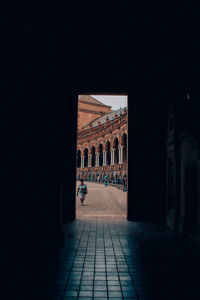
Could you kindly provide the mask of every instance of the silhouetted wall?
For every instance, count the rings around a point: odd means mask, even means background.
[[[6,198],[2,198],[8,207],[1,212],[7,216],[4,225],[7,231],[6,245],[8,249],[10,266],[7,268],[9,281],[9,294],[13,291],[15,298],[28,299],[53,299],[56,244],[61,244],[62,237],[60,213],[60,198],[63,197],[63,222],[74,218],[76,140],[76,94],[81,93],[127,93],[129,97],[129,177],[129,212],[128,216],[130,220],[162,220],[164,199],[164,167],[163,142],[165,131],[163,127],[166,99],[163,101],[172,85],[185,85],[188,78],[192,78],[191,68],[187,68],[185,57],[181,56],[182,50],[192,48],[191,35],[184,34],[183,43],[176,47],[177,35],[170,42],[163,33],[160,23],[156,23],[151,27],[145,15],[145,23],[140,17],[138,24],[139,32],[135,35],[135,26],[129,26],[127,20],[135,20],[132,15],[127,18],[125,14],[127,28],[122,28],[122,21],[116,29],[114,22],[109,30],[104,22],[91,22],[90,14],[88,28],[84,28],[87,19],[81,10],[83,21],[79,23],[76,15],[65,27],[74,29],[71,34],[60,32],[60,28],[56,31],[53,22],[50,31],[46,22],[44,28],[35,17],[32,24],[27,13],[27,25],[24,31],[13,26],[16,33],[16,39],[9,48],[8,64],[4,77],[12,75],[6,87],[6,96],[2,98],[2,103],[7,102],[8,108],[8,117],[6,117],[6,140],[1,144],[8,146],[7,158],[3,157],[6,168],[4,175],[7,183]],[[87,36],[94,23],[100,26],[93,35]],[[193,53],[187,66],[197,65]],[[175,31],[168,14],[166,20],[170,20],[171,33]],[[65,134],[71,143],[66,145]],[[64,113],[64,99],[68,105]],[[62,179],[64,191],[60,193]],[[147,14],[154,20],[152,13]],[[105,33],[101,33],[103,24]],[[11,38],[10,32],[6,38]],[[196,46],[196,53],[200,52]],[[168,27],[166,22],[164,29]]]

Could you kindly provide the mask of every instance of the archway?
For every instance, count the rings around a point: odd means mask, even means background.
[[[77,155],[78,158],[81,152],[81,167],[77,171],[78,174],[85,173],[81,175],[87,184],[88,191],[84,203],[85,209],[84,216],[80,203],[80,193],[76,194],[76,217],[78,218],[94,216],[113,216],[125,218],[127,215],[127,193],[124,193],[122,182],[117,179],[120,179],[115,175],[127,169],[127,164],[122,165],[122,136],[125,131],[127,134],[127,114],[125,109],[123,110],[120,108],[112,110],[109,102],[100,104],[96,99],[89,95],[86,95],[79,97],[80,102],[78,104],[79,113],[77,137],[77,150],[81,150]],[[77,179],[76,185],[77,191],[80,184]],[[84,110],[87,107],[90,111],[87,110],[87,117]],[[94,115],[94,106],[96,110]],[[97,117],[97,111],[100,116]]]
[[[84,167],[88,167],[88,150],[86,147],[84,150]]]
[[[118,164],[119,162],[119,148],[118,147],[119,143],[118,138],[115,138],[114,143],[113,141],[114,151],[114,164]]]
[[[103,146],[101,143],[98,148],[99,156],[99,166],[103,166]]]
[[[92,154],[91,159],[91,166],[94,167],[95,167],[95,147],[93,146],[91,150],[91,156]]]
[[[122,137],[123,152],[123,163],[127,163],[127,135],[125,132]]]
[[[110,147],[110,143],[111,142],[107,141],[106,146],[107,155],[107,159],[106,163],[109,167],[111,163],[111,154]]]

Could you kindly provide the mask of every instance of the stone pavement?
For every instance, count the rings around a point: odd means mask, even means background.
[[[89,192],[86,202],[86,206],[82,207],[77,202],[77,211],[78,219],[65,225],[64,229],[65,233],[64,244],[57,254],[57,272],[56,277],[57,295],[56,300],[78,299],[82,300],[99,299],[113,299],[162,300],[200,300],[200,291],[199,287],[200,269],[199,249],[195,246],[191,240],[185,240],[170,230],[158,224],[153,224],[138,222],[128,222],[124,216],[125,210],[123,206],[127,194],[114,188],[109,188],[105,191],[103,187],[97,184],[88,184]],[[111,195],[117,199],[115,204],[111,199]],[[123,199],[118,195],[122,195]]]
[[[88,189],[88,194],[85,199],[84,206],[81,206],[80,201],[78,197],[76,197],[76,218],[79,219],[95,217],[106,217],[115,218],[115,217],[124,219],[126,218],[127,196],[127,192],[124,192],[116,187],[109,186],[105,187],[103,184],[86,182]],[[77,182],[77,186],[81,182]]]

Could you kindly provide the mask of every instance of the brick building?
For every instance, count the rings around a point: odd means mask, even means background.
[[[127,108],[120,109],[116,111],[112,111],[110,106],[104,105],[99,101],[90,96],[79,96],[78,109],[78,123],[77,146],[77,178],[83,177],[87,181],[102,181],[105,175],[107,175],[110,182],[114,182],[118,176],[121,180],[125,174],[127,177],[127,153],[128,131],[128,115]],[[86,105],[93,109],[86,111]],[[83,116],[83,106],[85,110]],[[94,118],[95,116],[99,117]]]
[[[89,123],[102,116],[111,112],[111,107],[106,105],[105,105],[96,99],[88,95],[79,95],[78,100],[79,100],[78,115],[78,130],[84,129],[85,126]]]

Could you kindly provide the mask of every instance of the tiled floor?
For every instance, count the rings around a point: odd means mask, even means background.
[[[65,242],[57,257],[57,300],[72,299],[138,299],[142,300],[149,299],[155,300],[190,299],[188,300],[200,299],[198,294],[198,282],[200,273],[198,267],[198,255],[195,248],[187,241],[181,239],[168,229],[155,225],[133,222],[128,222],[122,219],[98,217],[94,219],[76,220],[66,225],[65,232]]]

